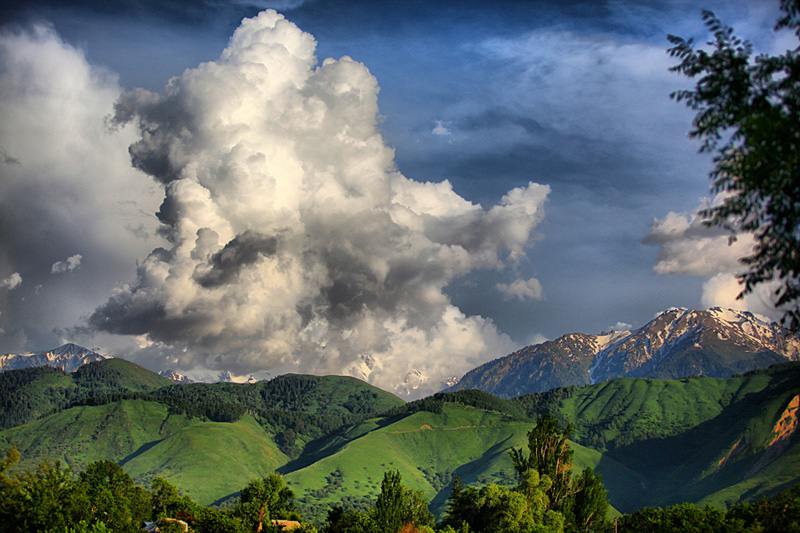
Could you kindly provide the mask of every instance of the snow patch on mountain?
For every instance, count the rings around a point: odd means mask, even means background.
[[[18,354],[10,354],[0,355],[0,371],[6,371],[41,366],[49,366],[61,369],[66,372],[72,372],[84,364],[105,360],[109,357],[88,349],[71,343],[68,343],[49,351]]]
[[[194,381],[188,377],[179,373],[178,373],[171,369],[161,370],[163,371],[158,372],[159,375],[168,379],[175,383],[180,384],[184,384],[193,383]]]
[[[645,375],[660,364],[662,360],[679,350],[689,348],[701,350],[711,337],[731,344],[746,352],[770,351],[783,356],[790,360],[800,360],[800,340],[792,336],[781,326],[753,313],[716,307],[702,311],[697,311],[684,308],[672,308],[657,314],[651,322],[621,339],[615,340],[604,349],[598,351],[590,372],[591,383],[626,375]]]

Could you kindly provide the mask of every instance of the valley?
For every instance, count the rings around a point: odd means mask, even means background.
[[[640,508],[687,502],[724,507],[781,491],[800,481],[797,409],[800,386],[800,363],[788,362],[728,378],[688,377],[679,379],[621,378],[581,387],[572,386],[505,399],[477,390],[445,392],[408,403],[354,378],[289,375],[252,384],[165,384],[163,378],[125,361],[110,359],[85,365],[81,374],[31,368],[0,373],[5,398],[51,397],[46,410],[4,403],[4,411],[26,414],[30,421],[0,431],[0,449],[16,446],[22,457],[20,468],[30,468],[43,459],[59,460],[78,471],[93,461],[108,459],[117,463],[138,483],[147,487],[155,477],[164,478],[201,505],[228,505],[247,481],[277,470],[295,494],[297,506],[302,515],[321,522],[333,504],[356,510],[369,508],[378,494],[385,471],[398,470],[406,486],[425,495],[435,516],[443,516],[454,478],[467,485],[497,484],[511,486],[516,480],[508,451],[526,446],[527,433],[543,413],[551,413],[563,426],[572,425],[571,445],[577,470],[591,466],[601,475],[614,513],[630,513]],[[60,404],[52,398],[73,399]]]

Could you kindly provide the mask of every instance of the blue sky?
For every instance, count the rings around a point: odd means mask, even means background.
[[[594,333],[611,328],[640,327],[665,308],[734,305],[770,315],[768,298],[762,294],[738,303],[732,276],[747,242],[729,249],[726,236],[703,228],[694,213],[709,193],[710,160],[687,135],[693,113],[669,99],[670,92],[691,84],[669,71],[667,33],[707,40],[699,10],[710,9],[763,52],[775,53],[797,45],[793,37],[771,31],[778,14],[777,1],[670,1],[388,2],[260,1],[155,2],[131,0],[97,7],[94,2],[36,1],[3,8],[3,53],[7,59],[0,80],[7,113],[17,113],[0,138],[7,184],[0,190],[3,213],[0,252],[0,353],[47,349],[66,339],[114,352],[150,366],[211,373],[229,368],[238,374],[288,371],[347,372],[383,385],[418,370],[425,375],[422,386],[409,377],[407,390],[431,392],[450,376],[513,348],[576,331]],[[174,268],[181,238],[159,229],[155,215],[172,178],[133,170],[125,147],[140,140],[146,119],[168,131],[166,96],[158,113],[135,88],[163,96],[169,79],[206,62],[216,62],[242,19],[272,7],[316,41],[316,59],[351,57],[356,63],[347,76],[373,75],[379,87],[375,125],[386,149],[394,150],[390,167],[410,181],[394,186],[424,205],[420,184],[449,182],[452,192],[426,187],[432,201],[475,206],[475,221],[451,231],[485,231],[469,246],[465,237],[430,237],[446,232],[444,218],[426,221],[425,236],[436,242],[437,273],[411,271],[430,285],[367,290],[349,273],[339,281],[333,259],[325,259],[329,280],[293,301],[303,322],[289,333],[276,324],[287,318],[264,311],[263,334],[243,333],[241,343],[223,339],[207,316],[200,334],[186,316],[169,322],[172,303],[164,286],[148,285],[147,256]],[[221,238],[207,267],[242,280],[250,267],[272,257],[271,239],[249,227]],[[281,347],[270,344],[275,338],[307,335],[318,317],[331,338],[314,346],[336,353],[323,365],[291,341]],[[384,328],[399,327],[395,344],[345,342],[367,327],[350,316],[357,303]],[[131,117],[114,138],[104,137],[97,117],[110,116],[120,95],[128,93]],[[450,315],[466,321],[480,349],[454,348],[450,362],[446,345],[458,344],[444,326]],[[55,149],[39,159],[33,144],[51,138],[61,141],[72,137],[79,148],[63,162]],[[441,249],[459,247],[469,256],[464,265],[450,269]],[[61,101],[52,86],[69,80],[78,85],[79,96]],[[503,231],[492,225],[492,207],[506,205]],[[331,258],[361,240],[325,247],[321,254]],[[419,329],[409,317],[429,313],[434,326]],[[56,117],[21,127],[45,107]],[[417,349],[431,365],[398,353]],[[339,155],[318,151],[330,169]],[[216,283],[197,274],[204,289],[220,290]],[[410,341],[412,330],[427,339],[424,348]],[[374,350],[384,356],[378,365],[364,363]],[[236,268],[224,262],[223,248],[233,254]],[[171,218],[165,224],[176,233],[180,224]],[[371,266],[383,253],[376,253],[364,259]],[[187,158],[205,162],[206,151]],[[286,354],[259,357],[259,350]],[[216,96],[232,98],[236,87]],[[398,308],[408,317],[392,321]],[[237,246],[255,251],[239,256]]]

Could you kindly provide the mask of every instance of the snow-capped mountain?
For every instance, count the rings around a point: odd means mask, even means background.
[[[619,340],[598,353],[590,373],[592,383],[623,376],[646,377],[676,377],[680,375],[706,375],[720,377],[761,367],[783,360],[800,360],[800,339],[790,336],[786,330],[775,323],[771,323],[751,313],[715,307],[705,311],[695,311],[684,309],[670,309],[660,314],[645,326],[627,337]]]
[[[67,372],[71,372],[85,364],[109,359],[109,357],[72,343],[68,343],[49,351],[35,353],[13,354],[0,355],[0,371],[12,370],[40,366],[50,366],[58,368]]]
[[[260,380],[256,376],[252,375],[244,376],[234,376],[231,372],[227,371],[220,371],[216,379],[216,382],[225,383],[246,383],[251,384],[256,383]],[[268,372],[262,372],[265,376],[264,379],[270,375]]]
[[[558,339],[527,347],[507,356],[487,363],[468,373],[449,390],[476,388],[506,397],[548,390],[559,386],[582,385],[622,377],[676,378],[693,375],[725,377],[789,360],[800,360],[800,340],[778,325],[751,313],[719,308],[702,311],[673,308],[659,314],[651,322],[632,332],[613,332],[596,335],[577,333],[566,335]]]
[[[194,381],[186,376],[169,369],[166,370],[161,370],[158,374],[172,381],[177,384],[184,384],[193,383]]]

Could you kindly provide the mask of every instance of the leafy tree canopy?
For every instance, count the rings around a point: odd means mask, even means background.
[[[689,135],[703,141],[701,151],[714,153],[715,167],[711,174],[713,192],[722,194],[724,201],[701,212],[708,225],[722,227],[732,231],[753,233],[756,243],[753,253],[742,259],[748,270],[738,276],[743,288],[740,298],[764,282],[776,281],[775,306],[784,310],[784,323],[795,331],[800,329],[800,156],[800,46],[776,56],[759,55],[754,58],[751,44],[739,38],[710,11],[703,11],[703,20],[713,35],[710,52],[694,48],[693,41],[670,35],[668,40],[675,46],[668,51],[681,62],[671,70],[698,80],[695,89],[674,92],[671,97],[698,112]],[[790,29],[800,38],[800,0],[780,0],[782,14],[775,29]]]
[[[528,452],[527,457],[522,449],[512,449],[510,455],[519,479],[518,491],[528,495],[529,501],[538,490],[543,490],[546,497],[546,508],[562,514],[565,520],[565,530],[572,532],[597,531],[605,527],[607,523],[606,514],[608,509],[607,492],[603,486],[601,477],[590,468],[585,469],[577,478],[573,479],[572,464],[573,452],[570,447],[568,439],[572,429],[570,425],[562,432],[556,420],[548,414],[544,414],[539,420],[534,428],[528,432]]]

